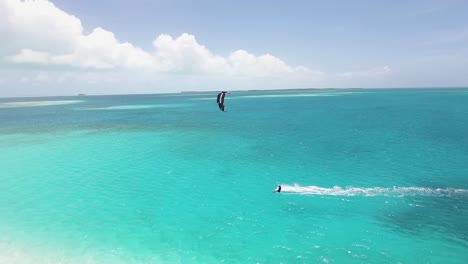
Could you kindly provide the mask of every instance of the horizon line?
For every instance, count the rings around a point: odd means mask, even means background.
[[[269,89],[257,89],[235,90],[228,90],[231,92],[253,92],[290,91],[313,90],[406,90],[429,89],[468,89],[468,86],[461,86],[439,87],[435,86],[433,87],[383,87],[361,88],[357,87],[339,88],[334,88],[330,87],[324,88],[291,88]],[[193,91],[165,92],[143,93],[102,94],[90,94],[80,93],[72,95],[52,95],[12,96],[0,96],[0,99],[9,98],[7,99],[16,98],[31,98],[54,97],[73,97],[96,96],[117,96],[140,95],[179,94],[202,93],[215,93],[219,90],[195,90]]]

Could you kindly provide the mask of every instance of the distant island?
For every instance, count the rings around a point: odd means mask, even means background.
[[[281,89],[259,89],[239,90],[226,90],[225,88],[225,91],[238,92],[256,92],[260,91],[262,92],[281,91],[293,91],[312,90],[318,91],[323,90],[354,90],[367,89],[365,88],[285,88]],[[178,93],[188,93],[186,94],[195,93],[209,93],[218,92],[216,91],[182,91]]]
[[[224,89],[224,91],[237,92],[263,92],[286,91],[319,91],[342,90],[372,90],[376,91],[381,90],[383,91],[388,90],[415,90],[438,89],[468,89],[468,87],[404,87],[406,88],[398,87],[389,87],[367,88],[354,87],[348,88],[333,88],[291,88],[269,89],[260,89],[238,90],[234,90]],[[219,91],[182,91],[178,92],[183,94],[206,93],[214,93]],[[222,91],[223,89],[218,90]]]
[[[311,90],[346,90],[344,89],[349,90],[363,89],[367,89],[365,88],[285,88],[281,89],[270,89],[266,90],[258,89],[251,89],[246,91],[292,91]]]

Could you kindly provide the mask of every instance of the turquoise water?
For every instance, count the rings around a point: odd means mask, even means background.
[[[220,112],[215,101],[216,93],[152,95],[96,96],[0,99],[0,263],[408,263],[465,263],[468,258],[468,89],[425,89],[421,90],[347,90],[248,92],[232,92],[226,99],[227,113]],[[271,193],[279,183],[283,186],[283,193]]]

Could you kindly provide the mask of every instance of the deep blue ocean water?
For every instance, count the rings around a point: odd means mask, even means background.
[[[226,113],[220,112],[216,104],[216,93],[192,93],[148,95],[90,96],[35,98],[0,98],[0,263],[349,263],[465,263],[468,258],[468,90],[460,89],[356,89],[352,90],[267,91],[233,92],[226,97]],[[278,184],[283,186],[283,193],[272,193]]]

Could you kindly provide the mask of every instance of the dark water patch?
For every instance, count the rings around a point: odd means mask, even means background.
[[[462,242],[463,245],[468,246],[468,197],[463,196],[457,197],[426,197],[422,198],[418,197],[407,197],[398,202],[399,206],[384,211],[381,215],[376,217],[379,222],[385,226],[397,232],[422,238],[427,237],[440,237],[446,239]]]

